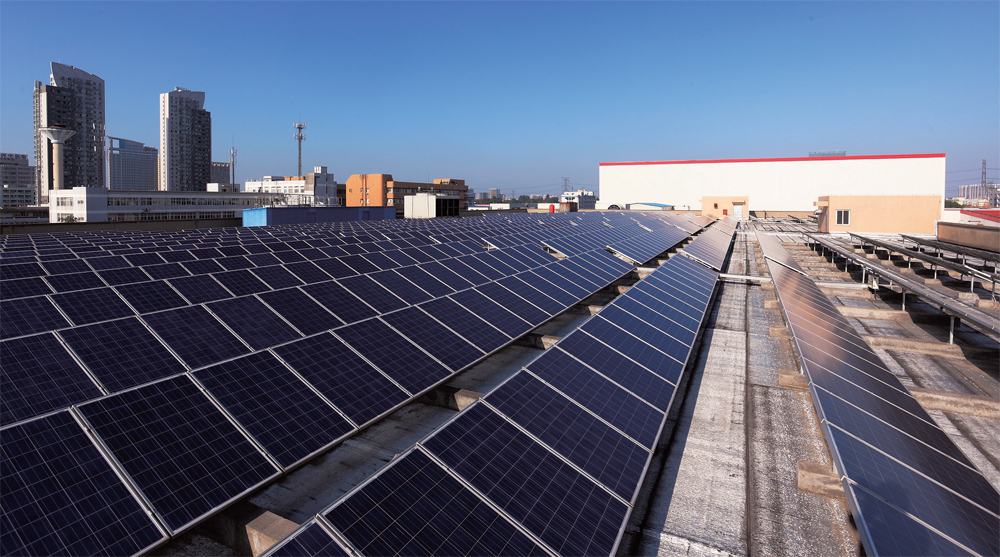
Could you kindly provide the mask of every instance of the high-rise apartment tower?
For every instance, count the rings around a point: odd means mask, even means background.
[[[112,190],[139,191],[157,191],[158,174],[157,170],[158,160],[158,152],[156,148],[147,146],[140,142],[108,136],[108,188]]]
[[[160,171],[159,189],[169,191],[206,191],[206,185],[211,181],[211,114],[204,109],[205,93],[179,88],[160,95]]]
[[[33,98],[34,102],[34,118],[35,158],[37,198],[44,204],[47,200],[49,191],[53,186],[52,144],[39,130],[43,128],[64,128],[76,132],[64,145],[63,176],[62,184],[65,189],[81,186],[92,187],[104,187],[105,97],[105,83],[103,79],[72,66],[51,62],[50,85],[44,85],[39,81],[35,82]]]

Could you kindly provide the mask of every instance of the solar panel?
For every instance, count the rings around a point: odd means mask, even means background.
[[[0,456],[0,467],[3,471],[3,489],[4,503],[0,508],[0,553],[5,555],[133,555],[141,552],[165,538],[84,432],[68,412],[61,412],[4,429]]]
[[[361,256],[366,260],[382,270],[392,269],[401,266],[390,258],[382,253],[368,253]]]
[[[50,276],[45,277],[46,282],[57,292],[67,292],[102,287],[108,285],[94,272],[86,272],[82,273],[78,273]]]
[[[47,261],[42,263],[42,267],[51,275],[56,275],[73,273],[90,272],[94,270],[87,264],[85,260],[79,259],[65,259],[67,260]]]
[[[99,271],[98,274],[104,282],[110,285],[115,285],[149,281],[151,278],[139,268],[131,267],[125,268]]]
[[[423,303],[418,306],[439,321],[446,324],[454,330],[461,331],[464,338],[488,354],[510,342],[512,338],[490,323],[464,307],[450,297],[446,297]]]
[[[345,326],[334,331],[338,337],[412,394],[418,393],[450,375],[450,371],[440,363],[429,356],[381,321],[374,319]],[[385,348],[392,347],[391,351]]]
[[[77,407],[91,426],[174,534],[182,530],[207,513],[256,487],[276,474],[276,469],[232,424],[210,401],[187,376],[182,375],[94,401]]]
[[[583,325],[580,330],[587,332],[604,343],[620,352],[670,382],[675,384],[684,368],[684,362],[662,351],[598,315]]]
[[[344,322],[351,323],[377,315],[378,312],[338,283],[332,282],[319,283],[302,287],[304,291]]]
[[[286,264],[305,261],[305,259],[302,255],[297,252],[293,250],[286,250],[282,251],[276,251],[273,255],[281,262]]]
[[[97,397],[103,394],[60,342],[52,332],[38,335],[0,341],[0,382],[3,386],[3,395],[0,399],[0,426],[27,419]]]
[[[676,386],[606,345],[582,331],[565,337],[557,344],[557,348],[564,351],[624,389],[664,412],[668,409]],[[585,384],[590,381],[600,381],[588,376],[576,365],[562,369],[551,367],[533,370],[550,384],[559,385]],[[568,377],[562,378],[557,376],[568,372]],[[551,377],[542,372],[556,375]]]
[[[496,283],[536,306],[548,315],[554,315],[563,311],[567,306],[546,294],[534,286],[526,282],[519,275],[514,275],[500,280]]]
[[[197,304],[219,300],[233,297],[232,294],[210,275],[198,275],[196,276],[184,277],[168,280],[169,284],[186,298],[191,304]]]
[[[392,270],[371,273],[369,277],[380,285],[394,294],[408,304],[414,304],[426,301],[432,298],[432,296],[413,283],[399,274]],[[434,279],[429,276],[427,282]]]
[[[352,268],[338,259],[322,259],[314,261],[314,264],[319,267],[330,276],[336,279],[352,276],[357,274]]]
[[[532,329],[534,325],[495,302],[476,290],[467,290],[448,296],[453,300],[472,312],[481,317],[511,337],[516,338]]]
[[[572,555],[610,555],[629,507],[481,403],[475,404],[467,409],[446,427],[439,430],[422,445],[494,503],[559,554]]]
[[[351,498],[327,511],[324,515],[361,554],[372,555],[545,555],[544,551],[488,505],[419,450],[413,450],[367,483]]]
[[[237,421],[286,469],[352,431],[354,427],[284,366],[272,353],[266,351],[252,354],[197,371],[193,374]]]
[[[534,269],[529,272],[553,284],[559,288],[571,294],[575,299],[574,303],[581,300],[593,293],[595,289],[591,286],[585,287],[574,280],[582,280],[581,277],[574,275],[567,270],[554,264],[544,266]]]
[[[268,252],[249,255],[245,258],[258,267],[270,266],[282,264],[282,261],[276,257],[269,250]]]
[[[29,277],[29,278],[6,280],[0,281],[0,300],[4,300],[48,294],[52,293],[52,291],[45,281],[37,277]]]
[[[6,280],[29,277],[44,276],[48,273],[37,263],[22,263],[20,264],[5,264],[0,267],[0,278]]]
[[[309,335],[339,326],[344,323],[297,287],[258,294],[259,298],[269,305],[271,309],[280,315],[305,335]]]
[[[115,289],[139,314],[181,307],[188,305],[186,301],[164,281],[153,281],[116,286]]]
[[[418,267],[453,289],[456,290],[463,290],[473,286],[472,282],[466,279],[452,271],[438,262],[422,263]]]
[[[135,315],[134,311],[109,287],[52,295],[52,299],[63,312],[76,325],[80,325]]]
[[[400,298],[373,280],[370,276],[362,275],[337,280],[341,285],[380,313],[385,313],[406,307],[408,304]]]
[[[690,344],[684,342],[655,327],[648,321],[625,311],[616,304],[605,307],[599,314],[599,318],[608,320],[617,326],[683,363],[690,349]],[[680,336],[689,337],[693,342],[694,334],[674,324],[668,320],[661,318],[655,321],[662,326],[674,329],[676,334],[685,331]],[[646,309],[644,316],[652,318],[658,315]]]
[[[95,270],[99,271],[127,267],[131,266],[124,257],[118,256],[112,256],[108,257],[95,257],[87,259],[87,263]]]
[[[622,432],[646,447],[652,448],[664,418],[662,413],[628,391],[595,373],[586,366],[563,351],[551,349],[528,365],[526,369],[545,381]]]
[[[316,521],[312,520],[266,551],[260,557],[320,557],[339,556],[347,557],[351,555],[337,543],[332,536],[323,529]]]
[[[187,269],[190,273],[195,275],[213,273],[225,271],[225,268],[213,259],[206,259],[204,260],[194,260],[181,263],[182,266]]]
[[[557,453],[561,454],[603,485],[627,501],[631,501],[640,484],[646,463],[650,456],[649,451],[610,427],[561,394],[549,387],[528,373],[518,373],[500,387],[489,394],[485,399],[491,406],[522,427]]]
[[[922,535],[921,551],[953,551],[943,539],[934,538],[894,510],[901,509],[924,526],[930,527],[973,553],[994,554],[1000,551],[1000,540],[996,535],[997,512],[1000,508],[1000,494],[982,476],[886,368],[810,279],[779,263],[767,263],[813,393],[818,413],[826,425],[825,433],[862,534],[862,540],[871,552],[886,553],[911,544],[908,535]]]
[[[154,335],[135,318],[129,318],[62,330],[59,335],[87,367],[109,391],[114,392],[183,372],[185,368]]]
[[[489,280],[494,281],[507,276],[507,273],[492,266],[483,258],[483,255],[468,255],[459,257],[454,260],[464,264],[470,267]],[[502,265],[498,262],[493,262],[498,265]]]
[[[305,283],[313,283],[322,282],[330,280],[331,276],[326,273],[309,260],[304,262],[294,263],[286,265],[285,268],[293,273],[298,278]]]
[[[159,280],[179,277],[190,276],[190,274],[180,263],[168,263],[166,264],[154,265],[143,267],[143,270],[151,277],[155,280]]]
[[[380,270],[378,267],[360,255],[349,255],[340,258],[341,262],[346,264],[352,268],[357,274],[364,274]]]
[[[483,357],[485,353],[437,321],[426,313],[415,307],[413,307],[381,316],[381,319],[401,334],[409,339],[454,371],[459,371],[475,361]]]
[[[534,300],[527,300],[497,283],[489,283],[475,288],[474,290],[479,292],[494,302],[502,306],[530,324],[536,326],[551,318],[552,314],[543,310],[533,303]]]
[[[456,291],[430,274],[419,266],[409,266],[393,270],[419,287],[433,298],[445,296]]]
[[[207,304],[208,309],[249,345],[256,350],[272,346],[301,337],[300,333],[294,329],[260,300],[253,296],[246,296]]]
[[[253,269],[249,271],[262,280],[269,286],[275,290],[285,288],[302,285],[304,282],[298,278],[287,269],[281,266],[270,266],[268,267],[261,267]]]
[[[255,267],[255,264],[245,257],[241,256],[236,256],[232,257],[226,257],[215,260],[224,270],[234,270],[247,269]]]
[[[383,252],[383,255],[393,261],[398,266],[406,266],[415,265],[420,262],[408,255],[399,249],[394,249]]]
[[[196,368],[250,352],[249,348],[241,342],[202,306],[190,306],[184,308],[145,315],[142,318],[190,368]]]

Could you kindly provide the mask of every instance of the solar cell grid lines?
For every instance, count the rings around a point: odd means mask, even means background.
[[[428,450],[556,552],[568,555],[610,555],[627,510],[627,506],[483,404],[472,405],[454,421],[422,443]]]
[[[190,306],[174,310],[145,315],[141,317],[171,349],[192,369],[250,352],[249,348],[235,336],[203,306]]]
[[[101,383],[112,393],[182,372],[186,367],[136,318],[128,318],[81,327],[70,328],[59,331],[59,335]]]
[[[75,360],[53,333],[43,333],[37,335],[7,340],[0,342],[0,381],[3,385],[3,395],[0,399],[0,425],[6,425],[30,418],[80,402],[102,396],[102,392]]]
[[[104,398],[79,406],[79,410],[172,531],[180,531],[202,516],[275,475],[277,470],[226,418],[195,385],[189,377],[183,375]]]
[[[288,467],[328,445],[340,437],[354,430],[353,426],[300,380],[271,353],[266,351],[256,353],[197,371],[193,374],[242,426],[284,467]]]
[[[459,371],[486,354],[467,341],[458,334],[440,323],[428,314],[414,307],[382,316],[381,320],[425,350],[453,371]]]
[[[358,491],[360,495],[330,509],[324,515],[361,554],[378,555],[395,554],[401,546],[407,548],[407,553],[426,555],[546,555],[542,549],[419,450],[413,450],[401,458],[397,464],[375,477]]]
[[[335,334],[346,343],[412,394],[418,393],[449,375],[451,371],[380,320],[367,320],[337,329]],[[393,346],[394,350],[390,353],[384,350],[384,346]]]
[[[139,553],[166,537],[146,515],[144,510],[68,412],[61,412],[4,429],[0,457],[4,478],[4,503],[0,508],[3,529],[0,535],[0,553],[7,555],[130,555]]]
[[[519,373],[499,388],[490,393],[485,399],[492,407],[520,426],[626,501],[631,501],[651,452],[613,429],[528,373]]]

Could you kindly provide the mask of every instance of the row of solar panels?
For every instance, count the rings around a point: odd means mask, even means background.
[[[348,554],[345,548],[362,555],[414,554],[419,555],[607,555],[614,554],[715,288],[717,273],[683,256],[675,256],[526,367],[366,482],[318,515],[272,549],[268,556]]]
[[[541,292],[516,276],[506,283],[491,283],[490,295],[508,294],[497,301],[515,309],[517,316],[476,288],[269,350],[255,353],[77,406],[74,414],[109,452],[171,532],[178,532],[221,505],[274,477],[281,470],[332,444],[359,426],[390,410],[491,351],[508,342],[602,286],[577,278],[588,287],[577,286],[563,278],[560,282],[578,293],[572,295],[532,272],[520,276],[543,288]],[[142,512],[133,500],[121,499],[119,508],[104,509],[88,517],[88,507],[118,485],[95,484],[103,472],[89,469],[98,459],[82,461],[51,446],[39,446],[38,440],[64,435],[74,419],[64,412],[4,429],[3,447],[8,493],[3,510],[5,522],[12,525],[2,543],[3,554],[39,553],[48,536],[37,536],[38,519],[49,525],[46,534],[68,536],[65,524],[88,523],[93,530],[61,550],[74,554],[91,554],[90,545],[106,538],[94,521],[117,523]],[[105,549],[111,554],[131,554],[163,538],[154,523],[148,520],[144,528],[130,528]],[[609,282],[631,267],[608,270],[616,261],[593,253],[590,268]],[[61,512],[71,521],[52,520],[47,498],[74,503]],[[543,310],[504,288],[516,282],[520,290],[550,309]],[[470,305],[492,322],[483,321],[467,310]],[[569,269],[570,260],[545,266]],[[80,476],[92,490],[75,484]],[[249,436],[245,435],[229,421],[234,419]],[[557,295],[563,302],[548,297],[543,291]],[[6,440],[15,437],[24,437],[12,445]]]
[[[93,251],[182,244],[204,244],[254,238],[266,240],[270,238],[296,239],[314,236],[339,238],[346,242],[389,240],[416,237],[427,240],[432,236],[442,242],[478,238],[491,232],[498,236],[526,231],[551,229],[569,226],[606,223],[619,224],[625,222],[656,222],[661,219],[639,216],[581,214],[581,216],[553,215],[515,219],[467,219],[461,222],[444,224],[436,221],[430,221],[434,226],[414,226],[412,221],[375,221],[347,230],[335,223],[287,226],[194,230],[171,232],[121,232],[117,231],[18,236],[10,235],[0,238],[0,260],[43,250],[47,255],[58,249],[69,248],[78,253]]]
[[[866,549],[870,555],[1000,555],[1000,494],[936,423],[776,240],[763,234],[758,234],[768,267],[802,363],[824,431]]]
[[[110,366],[103,377],[118,377],[137,368],[183,371],[175,356],[192,362],[230,360],[77,406],[71,413],[62,412],[4,428],[4,468],[10,470],[11,504],[3,507],[4,520],[13,526],[4,532],[3,553],[50,553],[46,544],[63,543],[63,550],[73,554],[132,553],[162,539],[164,533],[154,521],[137,528],[136,517],[144,512],[128,497],[112,499],[121,505],[91,516],[90,506],[121,489],[89,450],[79,449],[81,456],[61,453],[75,417],[114,458],[116,470],[123,470],[140,496],[171,532],[177,532],[212,511],[382,414],[530,329],[631,269],[605,252],[595,252],[546,265],[471,289],[261,352],[242,355],[250,351],[200,305],[141,316],[148,326],[151,316],[172,315],[156,330],[170,350],[134,318],[97,324],[58,332],[61,339],[89,330],[96,335],[78,344],[77,356],[97,366]],[[80,368],[53,334],[7,340],[16,352],[10,362],[32,361],[42,369],[25,370],[24,375],[39,376]],[[52,521],[50,499],[68,503],[65,520]],[[130,524],[124,537],[107,532],[126,521]],[[48,385],[25,394],[24,399],[54,390]],[[77,376],[81,383],[97,374],[88,362],[89,375]],[[87,489],[75,485],[71,478],[85,479]],[[53,440],[54,445],[40,445],[35,439]],[[4,373],[20,371],[5,363]],[[343,362],[331,370],[329,361]],[[20,347],[27,338],[37,342]],[[259,319],[251,314],[243,322]]]

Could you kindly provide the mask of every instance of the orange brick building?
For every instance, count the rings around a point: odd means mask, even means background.
[[[403,197],[421,192],[438,193],[458,196],[461,211],[467,208],[466,196],[468,188],[464,180],[450,179],[435,179],[433,183],[423,183],[395,181],[391,174],[369,174],[365,175],[351,175],[346,182],[346,206],[395,206],[399,215],[403,214]]]

